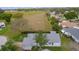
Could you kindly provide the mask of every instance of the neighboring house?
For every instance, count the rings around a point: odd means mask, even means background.
[[[4,22],[0,22],[0,29],[5,27],[5,23]]]
[[[70,28],[79,27],[77,24],[79,23],[72,22],[65,20],[59,23],[59,25],[63,28]]]
[[[62,13],[58,11],[52,11],[54,12],[49,12],[50,15],[57,15]]]
[[[4,36],[0,36],[0,48],[1,50],[1,46],[5,45],[7,41],[7,38]]]
[[[52,11],[54,12],[49,12],[50,16],[50,17],[54,17],[59,21],[63,20],[62,19],[63,14],[59,13],[61,12]]]
[[[37,34],[38,35],[37,33],[36,33],[29,33],[26,38],[25,37],[22,43],[22,48],[25,50],[31,50],[33,46],[38,46],[38,45],[35,40]],[[45,37],[47,40],[48,41],[46,45],[44,46],[58,46],[56,47],[61,46],[61,42],[59,34],[55,33],[57,32],[52,31],[49,33],[43,34],[47,36]]]
[[[75,28],[63,28],[62,30],[62,34],[63,33],[68,36],[71,36],[74,40],[75,41],[78,43],[79,43],[79,29]]]

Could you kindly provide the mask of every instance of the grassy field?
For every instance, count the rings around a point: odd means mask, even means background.
[[[31,11],[33,12],[25,12],[23,16],[23,18],[19,19],[15,21],[14,20],[13,26],[16,30],[17,29],[22,32],[40,32],[40,31],[44,32],[48,32],[52,30],[50,22],[49,22],[45,12],[39,12],[35,11],[37,12]]]
[[[61,46],[63,51],[68,51],[72,50],[70,46],[71,46],[70,43],[73,42],[74,42],[71,38],[63,35],[61,38],[61,42],[62,46]]]
[[[16,32],[12,30],[11,25],[7,25],[6,28],[5,28],[1,30],[0,31],[0,35],[4,35],[5,36],[9,38],[7,39],[15,39],[15,41],[18,37],[18,40],[21,34],[20,32]]]

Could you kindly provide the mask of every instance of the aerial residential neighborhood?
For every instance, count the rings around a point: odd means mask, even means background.
[[[0,8],[0,51],[72,51],[76,50],[74,51],[79,51],[79,12],[79,8],[16,8],[10,9]]]

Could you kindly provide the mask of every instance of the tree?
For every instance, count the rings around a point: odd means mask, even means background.
[[[5,20],[8,22],[10,22],[12,14],[2,13],[0,15],[0,19]]]
[[[41,50],[41,47],[47,43],[47,41],[44,36],[43,36],[41,32],[37,35],[36,40],[36,44],[37,42]]]
[[[58,23],[57,19],[55,17],[51,17],[50,20],[50,22],[53,26],[54,23]]]
[[[58,33],[60,33],[61,27],[56,23],[55,22],[52,26],[53,30],[54,30]]]
[[[78,18],[78,16],[76,12],[74,11],[70,11],[66,13],[65,12],[64,17],[67,19],[73,19]]]
[[[1,50],[4,51],[16,51],[17,49],[17,47],[15,46],[13,41],[11,40],[10,40],[3,46],[2,46]]]
[[[58,34],[60,32],[61,28],[58,24],[58,22],[55,17],[51,17],[53,18],[50,18],[50,22],[52,25],[52,29],[55,30]]]

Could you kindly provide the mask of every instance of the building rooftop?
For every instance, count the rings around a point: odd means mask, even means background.
[[[71,27],[79,27],[77,24],[78,23],[67,21],[66,20],[61,22],[58,24],[64,28],[65,27],[73,28]]]
[[[56,46],[60,46],[61,42],[59,34],[58,35],[55,31],[51,31],[51,33],[46,35],[46,39],[48,40],[48,45],[52,45],[52,43],[60,43],[60,44]]]
[[[72,37],[75,41],[79,43],[79,29],[75,28],[63,28],[64,32],[67,32],[68,34],[68,35],[72,36]]]
[[[27,37],[24,37],[22,44],[22,48],[26,50],[31,50],[32,46],[35,46],[36,44],[35,40],[34,40],[36,36],[35,35],[37,34],[31,34],[33,33],[29,34],[28,33]]]

